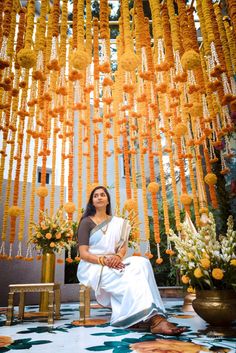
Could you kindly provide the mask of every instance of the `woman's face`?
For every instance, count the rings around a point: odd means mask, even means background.
[[[92,201],[95,208],[107,208],[105,207],[109,204],[107,195],[106,194],[105,192],[101,187],[94,192]]]

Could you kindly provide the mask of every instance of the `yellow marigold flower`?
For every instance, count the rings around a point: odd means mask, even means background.
[[[185,52],[182,57],[181,60],[182,65],[185,70],[191,70],[196,68],[200,66],[201,65],[201,61],[199,53],[192,49],[190,49]]]
[[[208,173],[204,178],[205,183],[209,185],[215,185],[217,182],[217,176],[213,173]]]
[[[65,203],[63,207],[64,207],[65,211],[68,213],[73,213],[76,209],[76,207],[74,203],[72,202],[68,202],[66,203]]]
[[[201,278],[203,276],[202,272],[200,268],[196,268],[194,271],[194,276],[197,278]]]
[[[184,275],[181,277],[181,279],[184,284],[188,284],[190,279],[189,278],[188,276]]]
[[[124,210],[130,211],[134,209],[137,209],[137,205],[134,199],[127,199],[124,203]]]
[[[53,242],[51,242],[50,245],[51,248],[55,247],[55,243]]]
[[[150,182],[152,183],[149,183],[148,187],[147,187],[149,192],[153,193],[157,193],[158,192],[160,187],[158,183],[154,182]]]
[[[47,187],[43,186],[41,186],[36,190],[36,194],[40,197],[46,197],[48,195],[48,191]]]
[[[46,233],[45,237],[48,239],[51,239],[52,238],[52,234],[50,233]]]
[[[206,269],[208,269],[210,266],[210,260],[206,258],[204,258],[200,260],[201,266]]]
[[[187,292],[190,293],[195,293],[195,289],[191,286],[190,285],[187,289]]]
[[[127,71],[134,71],[138,66],[140,62],[139,58],[133,51],[129,50],[126,50],[121,57],[120,63],[122,68]]]
[[[180,198],[181,203],[183,203],[183,205],[190,205],[192,202],[192,197],[186,193],[185,193],[181,195]]]
[[[15,205],[11,206],[8,210],[8,212],[9,216],[14,217],[18,217],[21,213],[21,208]]]
[[[224,275],[223,271],[219,268],[214,268],[212,271],[212,277],[217,280],[221,280],[224,276]]]
[[[42,237],[42,234],[40,233],[39,232],[36,236],[38,239]]]
[[[179,137],[183,136],[188,133],[188,130],[186,124],[180,122],[180,123],[177,124],[174,128],[174,132],[177,137]]]
[[[194,254],[192,253],[188,253],[187,255],[189,260],[195,259],[194,258]]]
[[[235,266],[236,266],[236,259],[232,259],[230,262],[230,265]]]

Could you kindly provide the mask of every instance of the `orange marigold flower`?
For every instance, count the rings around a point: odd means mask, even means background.
[[[200,260],[201,266],[206,269],[208,269],[210,266],[210,260],[206,258],[204,258]]]
[[[196,278],[200,278],[204,275],[203,274],[200,268],[196,268],[194,271],[194,275]]]
[[[66,258],[66,262],[68,263],[72,263],[73,261],[73,259],[71,258]]]
[[[145,253],[145,256],[149,259],[153,258],[153,256],[150,252],[146,252],[148,253]]]
[[[230,265],[235,266],[236,266],[236,259],[232,259],[230,262]]]
[[[156,258],[156,264],[160,265],[161,263],[162,265],[163,259],[162,258],[158,258],[157,260]]]
[[[60,239],[61,237],[61,233],[57,233],[56,235],[56,239]]]
[[[51,242],[50,245],[51,248],[54,248],[55,247],[55,243],[53,242]]]
[[[52,238],[52,234],[50,233],[46,233],[45,237],[48,239],[51,239]]]
[[[188,284],[190,279],[188,276],[184,275],[181,277],[181,279],[184,284]]]
[[[224,275],[223,271],[219,268],[214,268],[212,271],[212,277],[217,280],[221,280],[224,276]]]

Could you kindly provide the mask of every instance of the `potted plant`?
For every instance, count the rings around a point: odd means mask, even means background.
[[[196,291],[196,298],[193,302],[193,309],[204,319],[211,324],[227,324],[236,318],[236,232],[233,228],[233,217],[229,216],[227,223],[228,228],[226,234],[217,236],[215,222],[212,214],[209,214],[208,223],[197,232],[186,223],[182,224],[181,235],[177,236],[172,230],[169,239],[175,244],[176,258],[175,264],[179,268],[181,275],[181,279],[189,292]]]

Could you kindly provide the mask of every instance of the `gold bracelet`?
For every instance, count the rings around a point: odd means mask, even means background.
[[[98,256],[98,262],[101,266],[105,266],[104,260],[104,256],[100,256],[99,258]]]
[[[122,257],[119,253],[116,253],[115,256],[118,256],[120,259],[121,261],[123,259],[123,255]]]
[[[100,258],[100,259],[102,266],[105,266],[104,260],[104,256],[103,256],[101,257]]]

